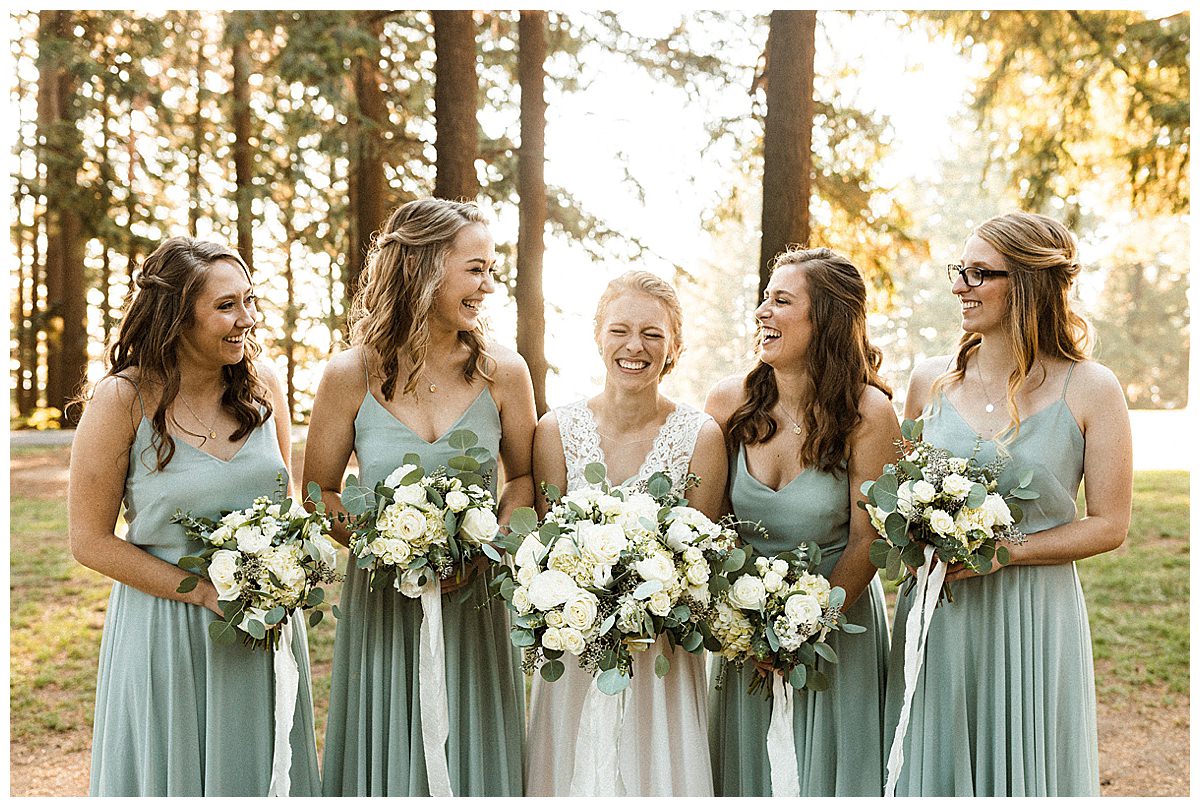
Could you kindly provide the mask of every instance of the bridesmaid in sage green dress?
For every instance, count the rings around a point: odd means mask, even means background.
[[[145,261],[108,358],[108,371],[96,386],[73,439],[68,500],[71,550],[77,561],[114,579],[101,641],[92,751],[90,794],[102,796],[266,796],[271,785],[274,748],[274,678],[271,653],[241,645],[212,645],[206,630],[218,611],[215,587],[205,578],[186,595],[176,589],[188,574],[174,564],[202,548],[169,518],[178,509],[209,517],[250,506],[255,497],[275,492],[278,474],[287,474],[290,440],[286,404],[272,371],[253,362],[258,350],[250,332],[258,318],[248,270],[236,251],[184,237],[164,241]],[[316,795],[320,793],[304,620],[295,620],[293,650],[299,666],[299,688],[291,735],[290,788],[279,795]],[[123,500],[129,531],[124,541],[113,533]]]
[[[505,483],[499,501],[501,523],[516,507],[532,505],[531,451],[535,417],[532,384],[527,367],[517,353],[484,340],[478,307],[493,290],[494,243],[480,211],[473,204],[427,199],[406,203],[393,213],[377,237],[352,313],[352,347],[329,361],[315,399],[303,476],[319,485],[330,512],[343,512],[339,496],[351,451],[356,455],[362,484],[372,488],[414,452],[428,471],[459,453],[448,446],[449,432],[468,428],[503,466]],[[366,572],[348,563],[335,644],[323,773],[323,793],[333,796],[429,796],[417,663],[422,604],[388,587],[371,593]],[[455,796],[520,796],[523,788],[524,678],[510,638],[505,604],[487,596],[487,561],[481,561],[462,579],[442,580],[442,609],[449,736],[445,748],[451,790]],[[349,535],[340,527],[334,536],[345,543]]]
[[[1011,547],[1012,563],[981,576],[959,567],[947,571],[956,602],[939,605],[931,618],[924,664],[915,689],[896,794],[920,796],[1099,796],[1094,676],[1087,613],[1074,561],[1117,548],[1128,533],[1132,492],[1131,435],[1122,388],[1109,369],[1087,359],[1086,323],[1070,309],[1068,291],[1079,269],[1074,238],[1061,223],[1041,215],[1014,212],[985,222],[966,240],[961,264],[948,267],[953,292],[962,301],[962,335],[956,356],[926,360],[913,371],[906,403],[906,417],[925,416],[924,439],[961,456],[976,455],[985,463],[1003,452],[1009,464],[1000,488],[1030,470],[1039,499],[1023,503],[1026,543]],[[889,747],[899,719],[904,691],[902,671],[910,597],[898,599],[886,704]],[[1085,474],[1087,513],[1077,521],[1076,495]]]
[[[893,454],[899,431],[888,388],[878,374],[882,354],[868,340],[866,329],[866,289],[859,271],[845,259],[825,248],[787,252],[776,257],[763,304],[756,310],[760,343],[758,363],[747,375],[728,378],[711,390],[706,407],[724,429],[731,452],[730,506],[738,520],[762,523],[770,538],[746,528],[742,538],[768,556],[812,540],[822,547],[821,573],[846,591],[847,620],[867,628],[864,634],[834,633],[829,640],[840,661],[828,671],[831,688],[821,692],[796,691],[793,716],[799,796],[882,795],[883,703],[888,638],[883,593],[868,554],[874,534],[865,512],[854,505],[862,482],[877,477]],[[747,666],[740,672],[719,658],[716,672],[726,680],[710,697],[710,743],[715,793],[724,796],[773,796],[766,741],[772,703],[760,694],[747,694],[753,676],[778,674]]]

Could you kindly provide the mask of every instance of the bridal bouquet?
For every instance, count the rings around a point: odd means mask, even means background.
[[[871,560],[890,580],[907,579],[910,590],[916,578],[909,570],[920,567],[925,559],[925,547],[931,547],[935,556],[946,565],[960,563],[979,573],[986,573],[994,560],[1003,566],[1010,561],[1010,552],[1001,542],[1020,544],[1026,539],[1016,525],[1024,516],[1018,501],[1038,499],[1038,492],[1028,489],[1033,473],[1027,470],[1015,487],[1003,494],[998,492],[998,479],[1005,466],[1001,461],[981,465],[974,457],[962,458],[922,440],[923,421],[905,420],[898,445],[902,458],[896,463],[887,465],[879,479],[865,483],[862,489],[867,501],[861,503],[881,537],[871,547]],[[942,593],[953,603],[948,585]]]
[[[182,524],[188,537],[203,543],[205,547],[198,555],[180,558],[180,567],[207,576],[216,588],[223,617],[210,623],[209,632],[214,642],[232,642],[235,632],[242,632],[246,642],[263,648],[279,646],[281,630],[296,609],[311,610],[310,623],[315,626],[323,615],[317,608],[324,600],[323,585],[340,579],[336,573],[337,555],[329,538],[330,522],[317,494],[315,513],[286,497],[286,484],[281,474],[274,497],[257,497],[249,508],[222,514],[217,521],[177,511],[170,520]],[[195,574],[184,579],[177,590],[182,593],[193,590],[200,579]]]
[[[349,477],[341,499],[351,517],[351,552],[358,568],[370,570],[370,586],[373,591],[389,584],[407,597],[417,598],[429,584],[454,576],[481,553],[498,563],[501,557],[494,544],[499,528],[495,512],[496,501],[487,487],[487,480],[477,472],[490,457],[488,450],[476,446],[477,436],[468,430],[458,430],[449,435],[450,446],[465,452],[428,473],[415,453],[404,456],[404,462],[371,490],[360,486],[354,475]]]
[[[829,686],[827,675],[817,668],[819,656],[831,665],[837,663],[837,655],[825,641],[831,631],[841,630],[850,634],[863,632],[866,628],[847,623],[840,610],[845,598],[845,592],[814,571],[820,560],[820,548],[806,542],[795,549],[770,557],[755,554],[749,545],[738,549],[728,558],[719,581],[712,632],[721,645],[719,653],[739,667],[748,663],[767,665],[797,689],[824,690]],[[751,681],[750,692],[765,688],[764,695],[771,689],[768,675],[757,675]]]
[[[540,525],[533,511],[525,507],[513,515],[509,540],[515,555],[516,575],[497,582],[501,594],[515,612],[512,642],[523,649],[527,671],[539,666],[544,679],[554,681],[564,673],[563,654],[577,657],[581,667],[597,674],[597,689],[615,695],[631,683],[634,652],[645,650],[660,636],[689,652],[698,652],[705,644],[716,647],[707,626],[712,608],[711,579],[735,544],[736,532],[713,522],[674,493],[668,475],[657,472],[642,485],[609,487],[603,465],[595,462],[586,468],[586,480],[593,486],[562,495],[551,485],[545,489],[552,506]],[[655,661],[655,672],[660,678],[669,672],[670,660],[662,654]]]

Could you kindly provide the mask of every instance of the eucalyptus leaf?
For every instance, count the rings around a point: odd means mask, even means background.
[[[846,623],[840,627],[842,631],[848,634],[860,634],[866,632],[866,627],[851,623]]]
[[[901,549],[898,547],[893,547],[888,554],[885,575],[889,580],[897,580],[901,574]]]
[[[548,661],[542,665],[539,671],[543,679],[549,682],[557,681],[565,673],[565,666],[561,660],[554,659]]]
[[[982,484],[976,483],[972,485],[965,500],[965,506],[969,508],[977,508],[982,505],[986,498],[987,494],[986,488]]]
[[[308,622],[310,627],[315,627],[322,621],[324,614],[321,610],[312,610],[309,616]]]
[[[599,690],[605,694],[610,695],[615,695],[628,687],[631,681],[630,677],[622,673],[615,668],[605,670],[598,675],[596,679],[596,685]]]
[[[536,511],[529,507],[520,507],[513,511],[509,521],[509,526],[512,531],[521,535],[528,535],[538,528],[538,519]]]
[[[657,472],[650,477],[647,483],[647,492],[652,496],[656,498],[662,498],[670,494],[671,490],[671,482],[669,478],[661,472]]]
[[[502,561],[502,557],[497,549],[489,543],[483,543],[481,547],[483,554],[495,563],[499,563]]]
[[[778,636],[771,623],[767,623],[765,633],[769,645],[772,652],[779,652],[780,644]]]
[[[267,625],[277,625],[287,616],[287,610],[281,604],[269,610],[264,616],[264,620]]]
[[[467,472],[476,472],[481,467],[479,461],[469,456],[457,456],[450,459],[447,464],[450,468],[460,471]]]
[[[919,466],[912,462],[905,460],[901,460],[897,462],[897,468],[911,479],[918,480],[922,478],[922,472]]]
[[[176,592],[181,594],[190,592],[194,590],[198,584],[199,578],[195,576],[189,576],[182,579],[178,585]]]
[[[351,516],[359,516],[370,511],[374,504],[374,498],[371,490],[348,480],[346,486],[341,494],[341,501],[344,508]]]
[[[1011,554],[1008,548],[1004,546],[997,546],[995,556],[998,562],[1002,565],[1006,565],[1010,563],[1011,559]]]
[[[232,644],[235,640],[236,627],[230,623],[219,619],[210,623],[208,630],[210,638],[214,644]]]
[[[886,512],[893,512],[897,506],[898,479],[894,474],[882,474],[872,489],[872,494],[878,506]]]
[[[661,581],[655,580],[648,580],[643,582],[634,590],[633,595],[636,600],[646,600],[655,593],[663,589],[663,585]]]
[[[255,639],[261,640],[265,638],[266,632],[266,628],[262,621],[251,619],[246,621],[244,631]]]
[[[179,559],[176,564],[181,568],[189,570],[198,571],[204,569],[207,565],[206,559],[198,556],[184,556]]]
[[[585,468],[584,475],[587,482],[594,485],[602,485],[606,480],[606,467],[601,463],[589,463]]]
[[[341,615],[339,605],[333,604],[331,607],[331,613],[335,619],[340,619]]]
[[[884,522],[884,527],[890,542],[897,546],[903,546],[909,543],[908,532],[908,528],[909,524],[908,519],[897,512],[893,512],[888,515]]]
[[[845,601],[846,593],[842,587],[839,586],[835,586],[830,589],[828,605],[832,608],[841,608]]]
[[[614,626],[618,614],[614,611],[607,616],[601,623],[598,631],[598,635],[604,635]]]
[[[1032,482],[1034,474],[1034,470],[1031,468],[1026,468],[1019,478],[1018,487],[1025,488],[1029,486]]]
[[[886,540],[881,538],[873,541],[869,549],[869,559],[874,566],[879,569],[886,569],[889,554],[891,547]]]
[[[700,648],[703,643],[704,639],[703,635],[698,631],[694,631],[683,638],[682,645],[687,652],[694,652]]]
[[[666,655],[661,654],[656,657],[654,668],[655,675],[660,679],[666,676],[670,669],[671,665],[669,660]]]
[[[482,464],[492,460],[492,454],[487,448],[480,446],[474,446],[466,450],[466,455],[474,459]]]
[[[738,547],[730,551],[723,564],[723,570],[727,573],[733,573],[743,568],[747,561],[747,554],[744,548]]]
[[[556,485],[545,483],[544,488],[544,495],[551,504],[555,504],[561,499],[562,495],[561,490]]]
[[[1036,491],[1023,488],[1019,488],[1012,491],[1011,495],[1017,499],[1026,500],[1034,500],[1039,498],[1040,494]]]
[[[831,663],[837,664],[838,660],[838,656],[831,646],[823,642],[818,642],[814,644],[814,649],[817,654]]]
[[[793,668],[789,676],[789,682],[795,689],[803,689],[807,679],[807,667],[803,664],[799,664]]]
[[[476,434],[468,429],[459,429],[450,433],[448,437],[448,445],[455,450],[464,451],[478,444],[478,438]]]
[[[311,481],[307,484],[306,489],[308,499],[314,503],[318,504],[322,502],[322,494],[320,486],[315,481]]]
[[[511,632],[511,640],[513,645],[517,647],[533,647],[536,643],[536,638],[532,630],[524,629],[513,629]]]
[[[828,677],[821,671],[813,668],[809,673],[806,687],[811,691],[823,691],[829,688],[829,684]]]

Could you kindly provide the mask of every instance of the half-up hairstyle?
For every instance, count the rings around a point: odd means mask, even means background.
[[[1075,239],[1067,228],[1055,219],[1036,213],[1014,212],[992,218],[977,227],[972,233],[1000,252],[1009,273],[1008,312],[1005,321],[1004,338],[1017,363],[1007,382],[1007,402],[1010,424],[998,441],[1013,438],[1019,431],[1021,419],[1016,400],[1041,355],[1077,362],[1088,358],[1090,337],[1088,323],[1072,309],[1069,295],[1071,287],[1080,270]],[[965,331],[960,338],[953,368],[934,381],[929,398],[934,401],[945,386],[963,381],[969,360],[983,340],[980,334]]]
[[[660,378],[664,377],[676,367],[684,347],[682,330],[683,324],[682,307],[674,287],[667,281],[651,272],[643,270],[631,270],[610,281],[599,299],[594,317],[594,335],[598,343],[607,311],[612,302],[625,293],[639,293],[650,297],[662,304],[668,318],[669,344],[666,359]]]
[[[839,472],[850,458],[849,437],[860,423],[859,402],[866,385],[877,387],[891,399],[892,391],[879,374],[883,353],[869,341],[866,324],[867,303],[866,286],[859,270],[844,257],[826,248],[787,251],[774,258],[772,272],[787,264],[803,267],[809,299],[809,318],[812,336],[804,368],[812,398],[800,417],[804,432],[800,455],[804,467],[816,467],[825,472]],[[770,411],[780,398],[774,369],[760,359],[744,380],[744,401],[730,418],[729,439],[732,446],[768,442],[779,427]]]
[[[444,276],[446,255],[460,230],[473,223],[486,225],[486,219],[477,206],[471,203],[429,198],[408,202],[395,210],[375,238],[368,256],[360,287],[352,303],[350,315],[351,343],[363,347],[379,359],[383,375],[382,392],[386,401],[395,396],[399,374],[399,355],[409,356],[410,366],[402,388],[406,395],[415,391],[426,361],[430,339],[428,318]],[[493,362],[486,350],[486,334],[481,322],[472,331],[459,331],[458,340],[471,350],[463,376],[471,383],[477,374],[489,380],[488,367]]]
[[[250,277],[248,266],[236,251],[224,245],[185,237],[173,237],[160,244],[145,260],[134,277],[134,291],[124,310],[116,337],[106,352],[106,377],[119,375],[125,370],[137,368],[138,384],[158,384],[163,392],[150,419],[153,430],[151,442],[156,454],[156,469],[161,471],[173,457],[175,444],[167,429],[167,416],[179,392],[181,381],[178,358],[180,339],[193,324],[196,300],[207,280],[209,267],[225,260],[238,266]],[[253,328],[244,335],[244,355],[238,363],[224,366],[221,373],[225,388],[220,404],[240,424],[229,440],[236,443],[264,423],[272,412],[271,395],[258,376],[254,362],[262,350],[254,338]]]

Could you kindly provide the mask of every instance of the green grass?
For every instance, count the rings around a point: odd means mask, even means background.
[[[14,743],[37,745],[69,737],[86,743],[91,724],[99,640],[111,581],[74,563],[67,546],[65,508],[61,498],[33,498],[14,494],[12,501],[10,573],[11,599],[11,738]],[[1108,704],[1124,704],[1144,693],[1167,702],[1187,697],[1189,669],[1189,478],[1187,472],[1139,472],[1135,479],[1133,523],[1126,543],[1116,551],[1078,563],[1087,599],[1097,666],[1097,695]],[[335,622],[329,615],[309,634],[318,743],[323,743]],[[340,592],[336,584],[328,592],[328,602],[337,602]],[[37,452],[22,449],[23,457]]]

